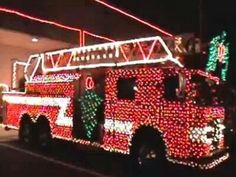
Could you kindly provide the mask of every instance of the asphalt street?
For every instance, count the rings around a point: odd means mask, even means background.
[[[130,176],[131,171],[129,167],[129,161],[127,156],[105,152],[100,150],[92,150],[85,147],[78,147],[70,143],[62,141],[54,141],[52,149],[49,151],[45,151],[41,150],[36,147],[30,147],[22,145],[17,141],[17,131],[12,130],[7,132],[0,128],[0,177],[55,177],[126,177]],[[236,177],[236,173],[235,166],[236,162],[235,158],[235,154],[231,153],[231,158],[216,168],[208,171],[202,171],[178,165],[168,164],[164,167],[155,169],[151,171],[143,173],[135,174],[135,176],[146,176],[185,177]]]

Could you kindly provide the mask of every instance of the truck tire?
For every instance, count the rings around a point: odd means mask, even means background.
[[[33,142],[33,124],[31,120],[29,119],[22,119],[20,123],[19,134],[18,134],[20,142],[26,144],[31,145]]]
[[[45,149],[50,149],[51,145],[52,138],[51,134],[51,130],[49,124],[49,122],[47,121],[39,121],[37,124],[37,143],[40,148]]]
[[[139,175],[143,173],[145,174],[148,173],[152,173],[152,171],[155,171],[155,173],[163,167],[166,163],[165,151],[165,147],[161,137],[157,131],[151,129],[147,129],[147,131],[139,132],[134,138],[132,142],[132,145],[130,153],[131,153],[131,166],[133,173],[137,173],[134,175],[130,175],[133,176]]]

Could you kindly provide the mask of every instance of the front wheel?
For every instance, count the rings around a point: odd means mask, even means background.
[[[139,136],[135,137],[133,143],[132,141],[131,155],[131,159],[132,169],[131,169],[134,173],[138,173],[139,175],[142,173],[146,174],[147,173],[159,173],[162,168],[166,163],[165,151],[165,147],[163,142],[160,136],[156,133],[141,133]]]

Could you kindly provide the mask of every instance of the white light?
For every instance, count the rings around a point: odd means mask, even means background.
[[[120,56],[120,49],[121,45],[123,45],[131,43],[136,43],[148,41],[159,41],[162,46],[167,54],[164,58],[150,58],[150,56],[144,56],[144,58],[131,61],[128,61],[112,62],[112,67],[126,66],[140,64],[149,64],[154,63],[165,62],[169,61],[174,63],[178,65],[179,67],[183,67],[182,63],[176,58],[174,58],[171,52],[161,37],[157,36],[154,37],[135,39],[124,41],[119,41],[110,43],[100,44],[78,48],[65,49],[57,51],[49,52],[42,54],[40,54],[44,56],[41,56],[42,64],[41,66],[44,73],[65,70],[72,70],[78,68],[82,69],[83,68],[91,68],[102,67],[106,66],[110,67],[111,63],[105,63],[101,64],[101,63],[84,65],[82,66],[78,64],[73,65],[72,67],[71,61],[73,61],[73,59],[69,59],[67,65],[65,66],[59,66],[59,67],[52,61],[51,60],[52,66],[52,68],[47,68],[44,64],[44,60],[48,58],[49,55],[52,58],[53,55],[58,55],[58,54],[62,55],[65,53],[73,53],[75,54],[80,52],[81,51],[84,53],[91,51],[102,50],[110,48],[114,48],[116,49],[114,54],[111,53],[107,55],[103,53],[99,54],[95,56],[92,55],[91,57],[81,56],[80,60],[84,61],[87,60],[93,59],[110,58],[115,58]],[[25,77],[27,81],[32,80],[32,76],[36,73],[34,71],[30,78]],[[26,66],[25,69],[25,73],[27,72],[28,66]],[[57,64],[58,63],[61,58],[58,58]],[[29,60],[28,63],[29,65]]]
[[[45,106],[45,107],[49,106],[54,107],[58,106],[59,108],[59,112],[57,117],[56,124],[59,125],[63,126],[72,127],[73,126],[72,117],[68,117],[66,116],[66,112],[71,102],[71,98],[61,97],[28,97],[23,95],[21,96],[8,95],[4,95],[2,99],[6,101],[7,103],[12,104],[28,105],[39,106]]]
[[[7,84],[1,83],[0,82],[0,87],[4,90],[2,91],[8,92],[9,90],[9,86]]]
[[[33,37],[31,41],[34,43],[36,43],[40,40],[38,38],[34,37]]]
[[[23,66],[25,67],[27,64],[27,63],[19,61],[15,61],[13,65],[13,68],[12,73],[13,71],[12,76],[12,87],[15,88],[16,88],[16,83],[17,71],[17,67],[18,65]]]
[[[73,74],[65,73],[66,74],[61,74],[45,75],[41,75],[35,76],[35,77],[31,79],[33,80],[26,82],[29,83],[50,83],[55,82],[53,83],[58,82],[70,82],[74,80],[78,80],[80,78],[80,74],[76,73],[77,74]]]
[[[133,90],[138,91],[138,89],[136,85],[135,87],[134,85]]]
[[[39,67],[39,65],[41,61],[44,56],[45,55],[40,54],[42,55],[38,54],[34,54],[36,55],[31,55],[28,60],[26,64],[25,63],[24,74],[26,81],[31,81],[34,76],[36,72]],[[31,73],[30,77],[27,76],[28,66],[29,68],[31,64],[30,64],[33,59],[36,59],[37,61],[37,62],[32,73]]]
[[[118,133],[122,133],[130,135],[132,134],[132,130],[133,124],[132,122],[124,121],[117,120],[111,119],[105,119],[105,122],[104,127],[106,131],[112,132],[114,131]]]

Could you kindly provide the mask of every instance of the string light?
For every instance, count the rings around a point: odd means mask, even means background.
[[[74,96],[75,88],[72,80],[70,83],[68,80],[66,82],[44,83],[45,82],[39,83],[26,83],[26,90],[24,93],[10,92],[9,93],[5,92],[2,99],[8,103],[7,109],[7,113],[8,117],[6,121],[6,126],[11,126],[18,127],[20,118],[24,114],[29,114],[33,122],[36,122],[37,118],[42,115],[49,119],[50,122],[51,132],[53,136],[60,136],[66,139],[72,139],[72,128],[73,124],[72,120],[73,118],[73,102],[72,97]],[[29,93],[39,93],[35,95]]]
[[[207,61],[206,71],[209,72],[215,72],[217,69],[217,63],[219,66],[221,71],[220,72],[220,76],[223,81],[226,81],[227,71],[228,71],[229,59],[229,43],[226,42],[226,32],[223,31],[222,34],[213,38],[210,43],[209,54],[208,63]]]
[[[28,64],[27,63],[18,61],[16,61],[13,63],[12,78],[12,87],[14,90],[17,86],[16,79],[17,81],[17,66],[19,65],[24,67]]]
[[[114,42],[77,48],[67,49],[56,51],[46,53],[41,55],[42,61],[42,68],[43,72],[53,72],[65,70],[80,69],[85,69],[101,67],[110,67],[130,65],[154,63],[170,61],[176,64],[181,67],[183,66],[178,59],[174,58],[171,52],[161,37],[157,36],[155,37],[151,37]],[[115,56],[115,58],[111,58],[106,56]],[[159,50],[161,46],[161,51]]]
[[[113,40],[103,36],[95,34],[92,33],[87,31],[83,31],[82,29],[77,28],[66,25],[56,22],[47,20],[32,16],[29,15],[18,11],[6,8],[0,7],[0,12],[3,12],[13,14],[27,19],[51,25],[64,29],[77,32],[80,34],[79,44],[80,46],[84,46],[85,42],[85,34],[87,34],[94,37],[105,40],[106,41],[113,41]]]
[[[175,160],[170,157],[167,157],[168,161],[169,161],[175,164],[179,164],[188,166],[193,167],[198,167],[203,170],[207,170],[211,169],[215,167],[221,163],[225,161],[229,158],[229,153],[227,153],[223,155],[218,158],[215,159],[211,162],[203,164],[201,163],[193,162],[195,161],[186,162],[178,160]]]
[[[39,75],[34,76],[31,81],[27,82],[30,83],[45,83],[66,82],[70,82],[74,80],[78,80],[81,76],[80,74],[76,73],[60,73],[58,74],[59,73],[55,74]]]
[[[85,126],[86,132],[88,138],[91,138],[93,132],[95,127],[97,126],[98,122],[96,118],[97,114],[98,108],[101,104],[103,100],[94,92],[89,90],[87,90],[83,96],[81,98],[81,108],[82,114],[81,118]],[[90,87],[89,89],[91,89]]]
[[[138,128],[142,126],[151,126],[163,133],[163,137],[166,147],[167,156],[170,159],[184,159],[182,160],[173,160],[177,163],[187,161],[188,158],[193,158],[200,159],[213,153],[215,148],[224,148],[223,137],[223,124],[224,112],[222,107],[201,107],[194,105],[192,99],[188,100],[190,97],[191,90],[194,90],[194,85],[190,81],[192,75],[202,73],[197,70],[193,70],[181,69],[181,73],[185,75],[187,79],[186,84],[186,92],[190,96],[186,96],[185,107],[182,106],[181,102],[175,101],[167,101],[163,99],[164,92],[163,83],[164,79],[172,75],[178,75],[180,70],[173,68],[166,69],[154,68],[141,68],[137,69],[119,69],[109,71],[106,83],[108,86],[105,91],[106,96],[105,105],[105,117],[103,143],[100,147],[106,150],[129,154],[129,150],[132,138]],[[81,143],[92,144],[79,139],[73,139],[72,134],[73,105],[71,99],[74,94],[74,88],[72,82],[53,82],[41,83],[27,83],[26,88],[26,93],[17,95],[5,94],[2,98],[8,103],[7,112],[8,117],[7,124],[17,127],[19,126],[19,118],[22,114],[30,112],[32,117],[35,118],[45,114],[50,118],[50,123],[53,137]],[[91,138],[95,127],[98,123],[95,117],[99,106],[103,100],[92,90],[87,90],[81,98],[82,119],[87,131],[87,137]],[[135,94],[135,101],[118,99],[117,96],[117,84],[118,78],[132,78],[136,77]],[[210,168],[228,157],[224,156],[203,168]],[[209,132],[213,131],[214,128],[214,133],[213,137],[207,137]],[[40,93],[36,96],[30,96],[26,94],[29,93]],[[185,162],[189,165],[195,166],[197,164],[190,162]],[[135,102],[143,103],[136,106]],[[63,93],[64,97],[57,97]],[[210,122],[214,122],[213,126]],[[205,75],[210,77],[210,74]],[[65,77],[59,77],[60,79]]]
[[[116,41],[112,39],[107,37],[97,35],[92,33],[85,30],[83,31],[84,35],[84,41],[86,41],[85,38],[85,34],[89,35],[90,36],[95,37],[99,39],[106,40],[107,41],[114,42]],[[85,46],[84,44],[83,46]]]
[[[199,96],[197,84],[193,80],[194,76],[199,76],[204,77],[218,83],[219,79],[208,73],[198,70],[191,70],[184,68],[178,60],[173,58],[171,52],[160,37],[153,37],[136,40],[132,40],[72,49],[50,52],[44,54],[37,55],[42,61],[42,65],[48,67],[45,69],[64,69],[63,73],[50,73],[43,75],[36,75],[37,69],[34,69],[26,84],[26,91],[23,93],[4,93],[3,98],[7,103],[7,117],[6,124],[15,127],[19,127],[19,123],[20,117],[25,114],[29,114],[33,122],[37,122],[37,119],[42,115],[49,119],[51,129],[52,137],[89,145],[99,146],[108,151],[117,152],[126,154],[130,154],[130,148],[133,137],[140,127],[144,126],[148,126],[152,127],[161,133],[166,149],[165,149],[168,160],[192,166],[197,166],[207,168],[211,168],[228,158],[226,153],[211,163],[204,165],[188,160],[195,159],[200,162],[202,158],[213,156],[216,149],[220,150],[224,148],[224,136],[223,131],[225,127],[223,124],[225,115],[224,108],[220,106],[201,106],[196,104],[196,100]],[[139,64],[146,64],[138,67],[131,67],[111,69],[110,68],[104,69],[105,78],[105,88],[104,92],[105,98],[101,97],[96,91],[96,79],[90,73],[83,79],[79,80],[83,72],[79,71],[68,71],[77,67],[80,69],[89,69],[85,67],[93,65],[97,67],[103,64],[114,64],[114,60],[116,62],[114,66],[125,66]],[[81,111],[81,119],[86,130],[87,140],[75,139],[72,134],[73,122],[75,111],[75,104],[79,104]],[[98,112],[103,103],[104,107],[104,132],[102,136],[102,144],[92,143],[93,134],[96,128],[99,124],[98,119]],[[162,46],[166,53],[166,57],[156,59],[158,53],[154,48],[158,43]],[[175,88],[165,83],[171,77],[178,78],[181,88]],[[91,59],[86,60],[87,56],[94,55],[102,50],[99,56],[103,57],[96,63]],[[82,61],[81,55],[83,55],[84,59],[87,64],[81,65],[72,63],[73,59],[80,57]],[[173,88],[176,96],[174,100],[168,99],[166,95],[167,90]],[[130,44],[138,55],[125,55],[130,49],[124,46]],[[132,91],[132,93],[122,96],[119,83],[123,82],[125,91]],[[82,94],[76,99],[76,83],[81,85]],[[25,73],[26,73],[34,57],[32,56],[26,64]],[[166,67],[150,66],[146,65],[160,62]],[[120,57],[110,59],[104,57],[103,54],[116,56]],[[144,46],[148,40],[150,45],[145,49]],[[183,96],[181,96],[182,86],[185,88]],[[103,60],[112,62],[110,63],[102,63]],[[124,55],[121,51],[121,45],[123,49]],[[119,55],[116,55],[117,50],[119,51]],[[36,64],[36,68],[40,66]],[[78,99],[78,102],[73,101]]]
[[[136,17],[135,16],[128,13],[113,6],[103,1],[99,0],[94,0],[97,2],[109,8],[122,14],[141,23],[150,27],[153,29],[158,31],[159,32],[160,32],[165,35],[168,36],[172,37],[173,35],[160,28],[158,28],[158,27]]]
[[[192,75],[204,74],[198,70],[190,70],[184,69],[180,71],[173,68],[164,70],[156,68],[140,68],[142,69],[111,70],[107,79],[107,85],[109,85],[106,90],[106,106],[105,110],[106,116],[105,125],[105,132],[103,140],[103,146],[106,150],[120,152],[127,154],[128,155],[132,137],[137,129],[142,126],[150,126],[160,131],[163,135],[163,139],[165,143],[166,147],[167,156],[185,161],[189,158],[194,158],[199,159],[212,154],[216,148],[223,148],[223,127],[224,111],[222,107],[217,107],[213,108],[209,107],[202,107],[195,105],[191,99],[190,93],[195,87],[190,80]],[[185,108],[180,101],[165,101],[163,98],[164,93],[163,82],[164,79],[171,75],[178,75],[179,71],[188,78],[186,82],[186,99],[184,102]],[[121,100],[117,98],[117,84],[118,78],[136,78],[135,95],[135,100]],[[213,128],[215,133],[212,138],[207,136],[208,130],[212,121],[218,122],[211,127]],[[140,106],[136,105],[135,102],[141,102]],[[204,75],[211,77],[210,73]],[[191,165],[190,161],[187,165]],[[214,145],[216,142],[217,146]]]
[[[7,92],[9,91],[9,86],[7,85],[8,84],[0,83],[0,89],[1,87],[2,91]]]
[[[59,108],[58,117],[56,121],[56,124],[59,125],[71,126],[72,125],[71,123],[72,117],[66,117],[65,114],[71,100],[68,98],[58,98],[38,97],[26,97],[18,96],[4,95],[2,99],[11,104],[26,105],[43,106],[47,107],[49,106],[56,107],[58,106]]]
[[[87,90],[90,90],[94,88],[94,82],[92,77],[90,76],[89,75],[86,79],[85,84]]]
[[[24,74],[26,81],[28,81],[32,80],[32,79],[34,76],[39,67],[41,59],[41,55],[39,54],[33,54],[35,55],[31,55],[28,60],[26,64],[25,65],[24,70]],[[28,69],[34,61],[35,59],[36,61],[36,65],[31,69],[33,69],[32,73],[29,74],[29,78],[28,75],[28,70],[30,69]]]

